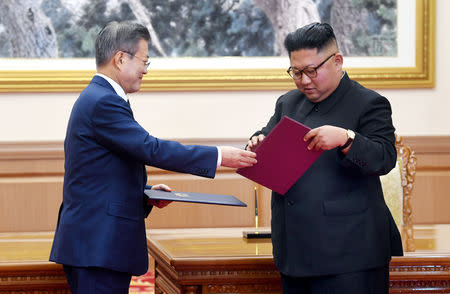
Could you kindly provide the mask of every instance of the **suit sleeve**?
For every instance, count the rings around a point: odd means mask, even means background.
[[[213,178],[217,167],[217,158],[218,154],[217,147],[193,145],[183,145],[174,141],[162,140],[152,136],[135,121],[131,111],[125,101],[115,95],[108,95],[100,99],[96,104],[92,118],[93,129],[96,140],[107,149],[145,164],[168,170]]]
[[[395,146],[395,129],[392,123],[391,114],[392,114],[390,105],[387,99],[381,96],[377,96],[376,98],[371,100],[361,113],[354,141],[346,156],[344,156],[341,163],[345,166],[359,169],[361,173],[371,175],[382,175],[386,174],[395,166],[397,154]]]

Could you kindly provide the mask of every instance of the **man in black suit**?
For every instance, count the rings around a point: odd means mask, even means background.
[[[343,57],[339,50],[332,27],[324,23],[314,23],[305,26],[288,35],[285,40],[285,46],[289,54],[290,66],[288,72],[298,88],[281,96],[277,101],[274,113],[266,126],[252,136],[246,149],[253,150],[285,115],[306,125],[312,129],[303,139],[309,142],[308,149],[325,150],[320,157],[284,196],[272,192],[272,237],[274,261],[281,273],[284,293],[350,293],[355,294],[388,293],[389,283],[389,263],[392,255],[403,255],[400,235],[383,197],[379,176],[386,174],[396,165],[396,155],[394,129],[392,124],[390,103],[386,98],[350,79],[342,69]]]

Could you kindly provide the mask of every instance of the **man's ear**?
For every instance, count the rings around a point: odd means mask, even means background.
[[[334,58],[334,62],[336,67],[340,72],[342,70],[343,64],[343,55],[339,52],[337,53],[336,54]]]
[[[125,61],[124,60],[124,53],[121,51],[119,51],[114,55],[113,59],[114,67],[121,69],[122,68]]]

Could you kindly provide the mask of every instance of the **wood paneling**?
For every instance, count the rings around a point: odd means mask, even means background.
[[[62,188],[64,168],[63,142],[15,142],[13,143],[0,143],[0,232],[53,231],[56,225],[58,209],[62,198]],[[206,205],[196,205],[185,203],[173,203],[163,209],[154,209],[147,221],[148,226],[152,228],[215,227],[254,226],[254,183],[234,173],[232,169],[220,168],[214,180],[169,172],[154,168],[149,168],[149,183],[165,183],[171,186],[173,190],[202,192],[234,195],[248,204],[247,208]],[[415,186],[412,193],[413,223],[418,224],[450,223],[450,215],[448,211],[450,204],[450,135],[443,137],[403,137],[403,141],[415,151],[417,159]],[[258,185],[259,226],[270,226],[270,191]],[[240,147],[245,144],[245,139],[197,139],[180,141],[185,144],[230,145]]]
[[[412,148],[416,154],[417,160],[416,174],[414,188],[411,194],[411,199],[413,211],[413,223],[418,224],[450,223],[450,215],[448,211],[450,204],[450,136],[416,136],[412,137],[404,137],[404,143]]]
[[[63,142],[29,142],[25,143],[0,143],[0,232],[48,231],[54,230],[56,225],[58,209],[61,201],[64,167]]]

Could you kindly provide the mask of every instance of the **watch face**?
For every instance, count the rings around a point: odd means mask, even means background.
[[[355,136],[355,133],[351,130],[347,130],[347,135],[349,139],[354,140]]]

